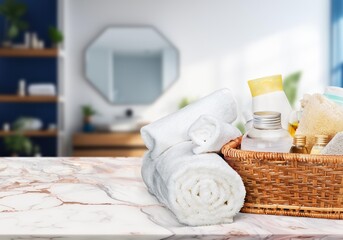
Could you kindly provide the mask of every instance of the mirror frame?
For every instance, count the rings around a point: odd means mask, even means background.
[[[181,65],[180,52],[178,48],[160,31],[154,26],[150,25],[111,25],[104,28],[100,31],[93,37],[89,40],[87,45],[85,46],[82,57],[82,70],[84,77],[86,81],[97,94],[101,96],[101,98],[111,105],[120,106],[148,106],[153,104],[159,100],[167,91],[169,91],[172,86],[179,80],[180,76]],[[86,57],[87,51],[92,44],[104,33],[109,29],[111,29],[112,28],[150,28],[153,30],[163,39],[175,49],[177,58],[177,67],[176,71],[177,71],[175,79],[169,87],[164,91],[152,102],[148,104],[143,103],[129,104],[116,103],[112,102],[105,97],[97,88],[88,77],[87,74],[87,62]]]

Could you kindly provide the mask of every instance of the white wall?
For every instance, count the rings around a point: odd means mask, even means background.
[[[240,105],[245,106],[250,98],[246,82],[249,79],[277,73],[286,74],[299,70],[303,70],[303,78],[300,93],[320,91],[328,80],[328,42],[329,0],[217,0],[72,0],[66,2],[65,22],[66,72],[66,129],[69,134],[79,129],[81,120],[80,105],[90,103],[98,109],[104,117],[110,117],[123,111],[124,106],[111,106],[86,82],[83,65],[83,54],[89,42],[107,26],[119,24],[130,25],[151,25],[156,27],[179,49],[181,58],[180,79],[156,103],[147,108],[139,107],[137,111],[152,119],[163,115],[176,109],[181,97],[199,97],[221,87],[231,87],[239,99]]]

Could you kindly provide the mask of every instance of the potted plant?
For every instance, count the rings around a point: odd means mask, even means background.
[[[28,155],[30,155],[32,152],[32,143],[30,139],[26,137],[21,133],[19,132],[14,133],[16,134],[10,135],[5,137],[4,140],[5,147],[8,152],[10,152],[11,156],[17,156],[21,154]]]
[[[91,117],[98,113],[94,110],[92,106],[88,105],[84,105],[83,107],[82,105],[83,119],[83,131],[86,132],[90,132],[94,131],[94,128],[92,124],[91,123]]]
[[[4,35],[3,46],[6,47],[10,47],[12,43],[13,39],[14,39],[19,35],[21,31],[27,29],[28,25],[22,18],[25,14],[27,10],[27,8],[25,4],[17,2],[16,0],[5,0],[0,6],[0,15],[1,15],[5,18]]]
[[[52,47],[55,48],[57,48],[59,43],[61,43],[64,39],[63,33],[57,28],[52,26],[50,26],[49,29],[49,37],[52,43]]]

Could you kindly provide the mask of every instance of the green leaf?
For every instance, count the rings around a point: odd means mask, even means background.
[[[26,10],[27,10],[26,5],[25,5],[21,3],[17,3],[16,7],[15,8],[14,10],[13,8],[13,15],[17,18],[19,18],[23,16],[24,14],[25,16]]]
[[[9,39],[13,39],[18,36],[19,32],[19,30],[17,26],[18,25],[12,25],[14,24],[10,25],[10,26],[8,30],[7,35]]]
[[[20,30],[26,30],[28,28],[29,24],[26,22],[20,20],[15,23]]]
[[[21,152],[27,155],[30,155],[32,152],[32,143],[28,138],[24,138],[26,139],[23,139]]]
[[[57,44],[63,41],[64,39],[63,33],[60,31],[55,27],[50,26],[48,31],[50,39],[51,39],[52,43]]]
[[[283,85],[284,91],[286,95],[291,106],[294,107],[296,101],[298,90],[298,86],[300,81],[301,75],[301,71],[297,71],[285,77],[284,80]]]
[[[83,106],[82,107],[82,111],[84,116],[89,117],[87,116],[92,116],[98,113],[93,109],[93,107],[89,105],[85,105]]]
[[[5,147],[11,154],[21,154],[30,155],[32,152],[32,144],[31,140],[23,135],[22,133],[18,132],[13,135],[6,136],[4,139]]]
[[[245,129],[245,124],[244,126],[243,122],[238,122],[236,125],[236,126],[240,131],[242,134],[243,135],[244,135],[246,130]]]
[[[185,107],[191,103],[191,100],[185,97],[184,98],[183,97],[179,103],[178,107],[180,108],[178,109],[181,109]]]
[[[0,5],[0,15],[1,15],[5,18],[6,22],[6,30],[5,28],[6,35],[8,39],[13,39],[17,37],[19,35],[20,31],[27,29],[28,25],[29,24],[21,19],[25,14],[27,10],[27,8],[26,4],[18,2],[15,0],[6,0],[1,4]]]

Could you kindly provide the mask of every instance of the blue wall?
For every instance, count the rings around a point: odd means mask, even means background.
[[[0,58],[0,94],[15,94],[17,91],[18,80],[22,78],[26,79],[27,84],[43,82],[48,82],[57,84],[57,59],[53,58]],[[17,0],[26,4],[28,9],[25,19],[29,25],[28,31],[37,33],[39,38],[44,40],[47,47],[51,46],[48,36],[48,30],[49,26],[57,26],[57,0]],[[0,128],[4,122],[12,122],[20,116],[28,116],[40,118],[44,123],[44,129],[50,123],[57,123],[57,105],[53,103],[0,103]],[[41,146],[41,150],[44,156],[55,156],[57,153],[57,138],[32,138],[33,142]],[[3,17],[0,15],[0,34],[2,40],[4,31],[1,26],[4,26]],[[0,155],[6,155],[2,141],[0,141]],[[20,36],[15,42],[23,42],[23,36]],[[0,0],[0,4],[4,1]]]

